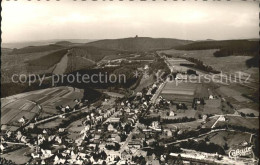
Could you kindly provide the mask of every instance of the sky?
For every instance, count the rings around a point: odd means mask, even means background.
[[[258,16],[259,10],[258,3],[253,1],[210,1],[196,1],[192,0],[182,1],[164,1],[160,0],[154,1],[81,1],[64,0],[56,1],[35,1],[20,0],[18,1],[2,1],[2,43],[56,39],[108,39],[132,37],[136,35],[143,37],[164,38],[172,38],[192,40],[197,40],[214,39],[219,40],[232,39],[259,38],[259,20]]]

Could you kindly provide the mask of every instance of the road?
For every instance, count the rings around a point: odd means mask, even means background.
[[[214,123],[211,128],[214,128],[218,122],[221,118],[222,117],[224,116],[222,115],[219,116],[219,117]]]
[[[38,121],[32,124],[36,125],[46,122],[50,120],[52,120],[58,118],[60,116],[66,115],[69,114],[78,112],[86,109],[88,107],[83,107],[83,108],[69,112],[64,113],[53,116],[42,120]],[[28,127],[30,126],[25,126]]]
[[[119,151],[121,153],[125,150],[126,150],[127,147],[130,140],[131,142],[134,131],[135,133],[138,127],[139,123],[140,122],[137,122],[135,126],[135,127],[128,136],[125,142],[124,143],[121,147]]]
[[[160,85],[153,96],[152,95],[151,102],[153,105],[164,87],[166,83],[167,82],[164,82],[160,84]]]

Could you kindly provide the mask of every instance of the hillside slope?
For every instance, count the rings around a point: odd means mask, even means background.
[[[13,51],[9,54],[18,54],[33,53],[42,52],[54,50],[58,50],[64,48],[63,46],[59,45],[51,44],[51,45],[35,46],[30,46],[18,49],[13,49]]]
[[[139,51],[148,51],[162,49],[169,49],[174,47],[191,43],[193,41],[183,40],[174,39],[162,38],[155,38],[141,37],[138,37],[134,38],[129,38],[117,39],[113,39],[101,40],[88,43],[86,45],[90,46],[94,46],[99,48],[103,48],[117,50]]]

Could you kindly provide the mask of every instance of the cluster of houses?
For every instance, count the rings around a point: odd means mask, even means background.
[[[145,141],[147,140],[144,134],[139,130],[138,126],[139,115],[147,109],[149,105],[149,100],[146,96],[146,93],[140,92],[136,94],[135,99],[126,99],[117,104],[109,101],[109,99],[104,100],[104,105],[97,107],[91,106],[82,111],[88,113],[83,118],[81,125],[82,130],[79,131],[77,136],[69,139],[68,132],[69,134],[68,128],[59,127],[56,132],[51,129],[40,129],[41,131],[28,136],[26,132],[28,129],[14,132],[6,131],[4,136],[1,136],[1,142],[7,141],[11,141],[24,144],[25,146],[30,147],[32,151],[27,155],[32,158],[31,163],[50,164],[102,164],[104,161],[108,164],[137,164],[132,158],[135,156],[140,156],[147,157],[147,152],[142,150]],[[69,112],[73,110],[70,106],[60,107],[61,112]],[[160,130],[158,123],[154,123],[149,129],[156,131]],[[5,143],[1,143],[0,150],[4,152],[6,148]],[[156,158],[153,159],[145,160],[151,162],[156,161]],[[153,140],[149,140],[147,144],[153,144]],[[158,86],[154,85],[150,89],[154,89]],[[81,104],[76,99],[75,104]],[[25,122],[27,119],[21,119],[21,122]],[[36,128],[34,127],[29,130]]]

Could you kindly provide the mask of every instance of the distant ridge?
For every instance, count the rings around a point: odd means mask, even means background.
[[[149,51],[161,49],[169,49],[174,47],[177,46],[185,45],[193,42],[194,41],[187,40],[183,40],[167,38],[158,38],[140,37],[135,37],[131,38],[113,39],[97,40],[99,41],[97,41],[86,43],[86,45],[101,48],[116,50],[133,51]]]
[[[67,41],[75,44],[76,43],[86,43],[91,42],[96,40],[92,39],[51,39],[53,40],[48,40],[32,41],[15,42],[6,43],[4,42],[1,43],[1,47],[8,48],[12,48],[10,49],[16,48],[18,49],[30,46],[40,46],[54,44],[57,42],[63,41]]]

